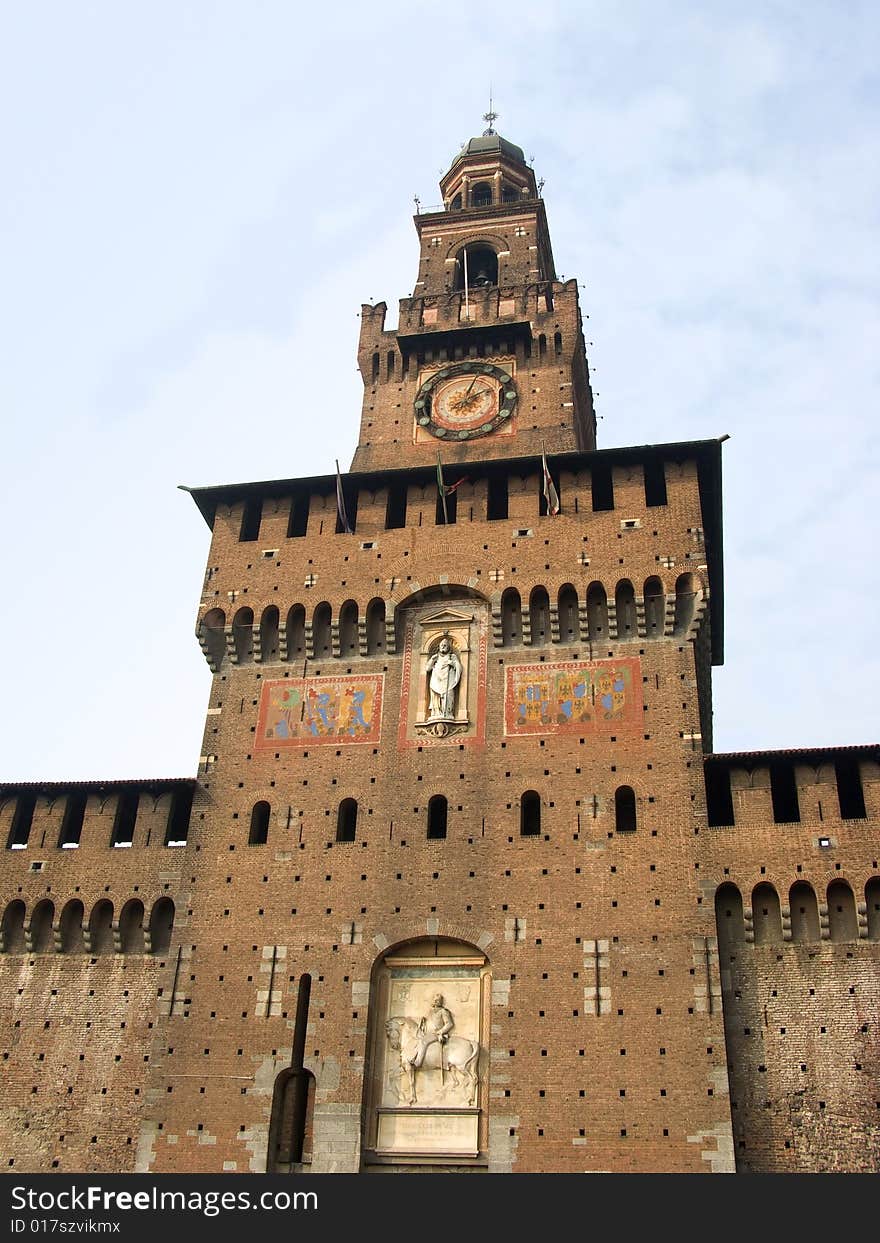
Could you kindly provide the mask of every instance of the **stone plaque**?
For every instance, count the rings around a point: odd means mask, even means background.
[[[478,1110],[433,1112],[380,1110],[376,1151],[386,1154],[405,1152],[415,1155],[443,1155],[477,1157],[479,1151],[478,1132]]]

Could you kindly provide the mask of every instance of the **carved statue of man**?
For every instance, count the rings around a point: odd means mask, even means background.
[[[428,1046],[435,1041],[445,1044],[454,1025],[453,1017],[449,1009],[445,1007],[443,995],[438,993],[433,997],[430,1012],[419,1021],[418,1046],[412,1060],[412,1064],[416,1069],[422,1066]]]
[[[455,709],[456,691],[462,675],[462,663],[448,636],[443,636],[437,650],[428,660],[427,669],[429,673],[430,718],[455,718]]]

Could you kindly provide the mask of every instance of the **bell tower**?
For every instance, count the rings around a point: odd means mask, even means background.
[[[595,449],[595,422],[576,280],[557,280],[541,188],[521,149],[494,131],[490,111],[488,129],[465,144],[441,180],[442,205],[415,214],[414,221],[420,244],[419,268],[412,295],[400,301],[397,330],[385,329],[387,304],[363,305],[358,360],[365,387],[359,442],[352,464],[353,471],[435,463],[439,452],[444,463]]]

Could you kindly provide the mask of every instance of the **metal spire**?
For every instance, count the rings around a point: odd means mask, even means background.
[[[493,126],[495,120],[501,115],[493,110],[492,87],[490,83],[489,96],[489,111],[483,115],[483,120],[487,122],[488,127],[484,132],[484,136],[489,136],[495,133]]]

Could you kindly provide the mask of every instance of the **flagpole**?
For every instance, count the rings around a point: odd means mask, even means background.
[[[469,306],[468,283],[467,247],[465,247],[463,251],[464,275],[465,312],[465,317],[469,322]]]
[[[446,489],[443,481],[441,455],[438,449],[437,478],[438,476],[438,489],[441,497],[444,520],[444,524],[448,526],[448,516],[446,498]]]

